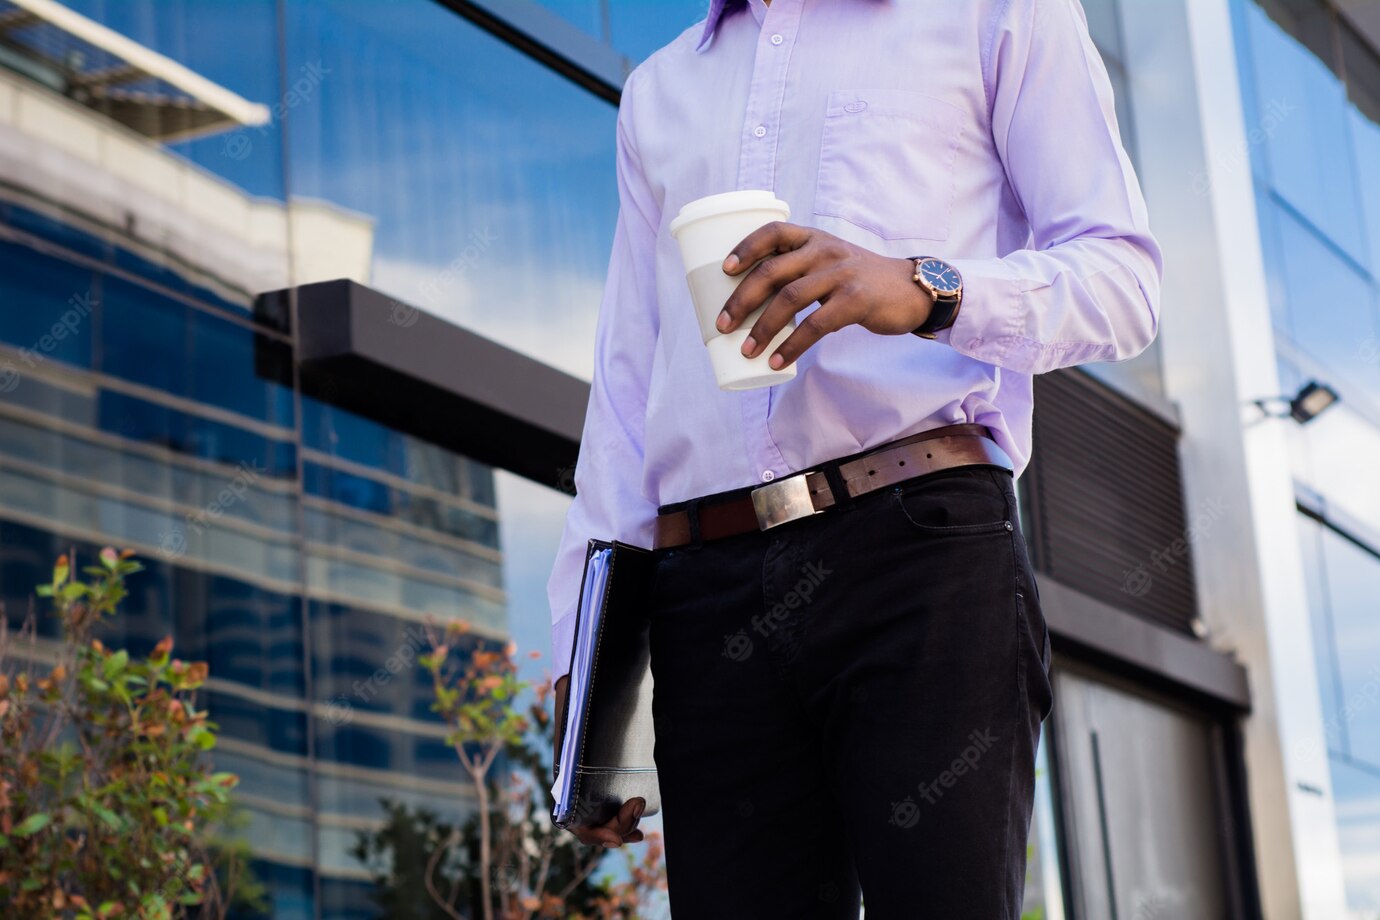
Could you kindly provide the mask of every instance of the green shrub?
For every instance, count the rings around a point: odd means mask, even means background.
[[[61,626],[61,642],[38,640],[32,614],[20,632],[12,634],[0,616],[0,906],[3,916],[85,918],[137,917],[146,920],[189,916],[223,918],[232,896],[249,907],[258,907],[262,891],[244,874],[245,847],[218,841],[234,812],[231,794],[238,777],[212,771],[207,754],[216,744],[216,728],[194,704],[195,692],[207,678],[207,665],[172,658],[172,636],[164,638],[145,659],[107,648],[93,633],[126,596],[125,579],[143,568],[126,552],[102,549],[98,565],[85,567],[86,581],[74,577],[67,556],[59,558],[50,584],[37,587],[39,597],[49,598]]]

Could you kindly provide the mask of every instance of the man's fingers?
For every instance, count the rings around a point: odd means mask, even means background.
[[[828,271],[804,276],[784,286],[757,319],[744,342],[742,353],[748,357],[756,357],[798,313],[817,301],[824,303],[843,280],[837,273]]]
[[[609,824],[617,829],[620,837],[624,837],[633,832],[645,809],[645,800],[640,797],[634,797],[624,803],[619,812]]]
[[[587,827],[574,829],[574,834],[580,842],[588,846],[603,847],[611,848],[621,845],[622,837],[619,833],[605,826]]]
[[[643,840],[643,832],[636,828],[645,809],[645,799],[637,796],[625,802],[614,816],[602,825],[591,827],[583,827],[572,829],[577,838],[586,845],[613,848],[620,846],[624,843],[635,843]]]
[[[732,332],[743,319],[757,309],[777,291],[805,275],[814,261],[811,249],[807,247],[782,254],[769,256],[755,266],[744,277],[726,303],[717,322],[717,328],[722,333]]]
[[[768,362],[773,369],[779,369],[787,366],[796,359],[825,335],[853,322],[846,304],[824,304],[804,319],[795,330],[776,350]]]
[[[553,748],[555,757],[559,760],[559,754],[562,746],[565,723],[565,705],[568,691],[569,675],[563,675],[554,683],[554,712],[553,717],[555,721],[554,730]]]
[[[617,848],[626,843],[634,843],[641,842],[644,838],[643,831],[635,829],[627,835],[621,836],[603,829],[599,829],[598,833],[587,831],[576,835],[581,842],[588,846],[609,849]]]
[[[624,823],[621,811],[601,825],[580,828],[576,830],[576,835],[585,845],[613,848],[621,845],[626,835],[634,829]]]
[[[727,274],[734,275],[774,252],[786,252],[802,247],[809,238],[811,232],[806,228],[785,222],[778,221],[767,224],[751,233],[738,244],[724,260],[723,269]]]

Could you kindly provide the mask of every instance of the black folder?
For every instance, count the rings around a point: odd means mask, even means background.
[[[626,800],[639,796],[646,800],[644,815],[656,814],[661,805],[655,763],[649,637],[649,600],[656,559],[652,551],[617,541],[590,540],[576,618],[568,691],[563,710],[555,714],[558,731],[552,823],[563,828],[600,825],[611,819]]]

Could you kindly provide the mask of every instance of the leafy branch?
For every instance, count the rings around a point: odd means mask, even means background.
[[[63,636],[55,652],[39,646],[33,611],[17,635],[0,616],[0,901],[21,916],[49,916],[90,920],[120,917],[160,920],[189,916],[224,917],[232,896],[251,906],[261,901],[262,889],[245,877],[246,847],[216,838],[233,821],[235,774],[212,771],[207,754],[216,744],[216,727],[195,704],[195,692],[207,678],[207,664],[172,657],[173,639],[167,635],[143,659],[105,646],[94,634],[127,597],[125,579],[143,570],[130,553],[106,547],[78,579],[67,556],[59,557],[50,583],[38,587],[35,594],[49,600]]]

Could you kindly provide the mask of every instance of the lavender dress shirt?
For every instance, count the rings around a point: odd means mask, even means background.
[[[657,505],[760,483],[935,426],[970,421],[987,426],[1021,472],[1030,458],[1033,375],[1080,363],[1130,359],[1156,336],[1162,264],[1135,174],[1120,141],[1109,80],[1077,0],[772,0],[713,0],[707,18],[641,64],[626,81],[615,132],[620,210],[597,328],[595,369],[575,481],[577,488],[548,587],[553,619],[553,671],[567,673],[586,540],[596,536],[650,547]],[[723,393],[715,384],[669,223],[686,201],[733,189],[771,189],[791,206],[792,218],[887,256],[933,255],[953,263],[966,280],[958,322],[932,342],[911,335],[879,336],[854,325],[827,336],[801,357],[796,379],[769,389]]]

